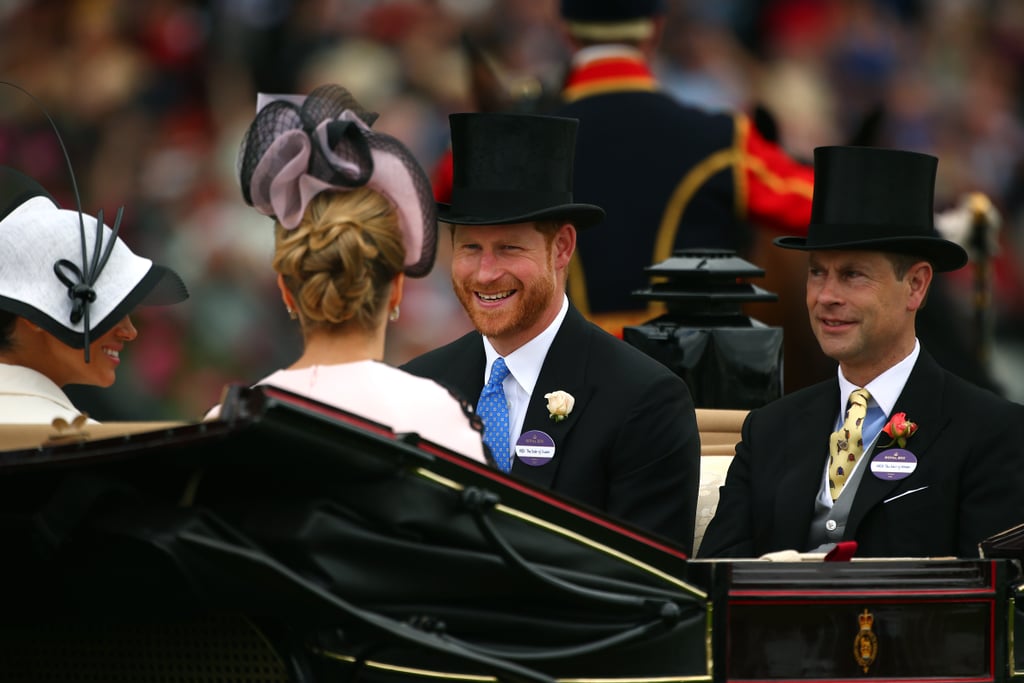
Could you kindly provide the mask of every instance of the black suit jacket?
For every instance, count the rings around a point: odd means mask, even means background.
[[[692,398],[684,381],[668,368],[637,349],[588,322],[572,305],[548,352],[529,403],[522,431],[539,430],[553,437],[556,454],[546,465],[534,467],[515,459],[511,474],[590,506],[678,544],[690,553],[692,546],[699,478],[699,437]],[[486,360],[481,334],[472,332],[449,344],[417,357],[402,367],[411,373],[434,379],[475,405],[483,386]],[[557,423],[549,418],[544,394],[562,389],[576,398],[571,415]]]
[[[905,445],[918,459],[917,468],[905,479],[885,481],[865,470],[851,508],[843,540],[857,540],[857,557],[977,557],[979,540],[1024,521],[1024,407],[983,390],[944,370],[923,349],[892,412],[904,412],[919,428]],[[808,534],[827,457],[828,437],[833,428],[839,401],[838,379],[833,379],[794,393],[749,413],[714,516],[699,548],[701,557],[756,557],[768,552],[789,549],[808,551]],[[889,437],[882,433],[869,457],[883,451]]]

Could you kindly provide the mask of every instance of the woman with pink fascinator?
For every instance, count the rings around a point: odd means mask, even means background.
[[[476,460],[485,461],[478,418],[443,386],[383,363],[387,322],[398,320],[404,277],[423,277],[431,271],[436,256],[437,220],[429,179],[408,149],[395,138],[369,129],[377,116],[364,110],[345,88],[325,84],[304,97],[271,97],[260,107],[243,140],[239,156],[239,177],[244,200],[262,214],[274,218],[275,249],[272,262],[284,306],[301,327],[304,351],[294,363],[263,378],[257,384],[275,386],[345,410],[391,428],[395,433],[410,433]],[[207,413],[206,420],[219,417],[219,405]]]

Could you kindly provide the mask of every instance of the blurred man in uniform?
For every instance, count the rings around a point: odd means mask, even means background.
[[[660,88],[650,65],[665,25],[665,0],[560,0],[564,28],[574,52],[562,94],[563,105],[554,114],[580,119],[576,156],[575,196],[582,202],[599,202],[608,214],[600,230],[581,235],[569,279],[569,296],[584,314],[610,331],[648,319],[654,311],[631,293],[650,284],[644,268],[669,258],[675,250],[698,247],[742,250],[752,225],[801,234],[809,221],[814,167],[798,162],[758,131],[750,117],[742,112],[712,113],[682,104]]]

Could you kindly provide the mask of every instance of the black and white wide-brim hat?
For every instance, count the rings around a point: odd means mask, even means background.
[[[165,305],[181,302],[188,297],[187,289],[177,273],[135,254],[106,224],[99,229],[100,249],[96,249],[98,221],[94,216],[60,208],[50,195],[34,180],[11,168],[0,167],[0,309],[31,321],[71,347],[80,348],[103,335],[139,305]],[[108,248],[109,255],[103,264],[103,254]]]

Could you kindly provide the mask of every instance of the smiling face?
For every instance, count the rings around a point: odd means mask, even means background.
[[[121,362],[120,354],[126,343],[137,338],[137,331],[129,317],[125,316],[110,330],[90,344],[90,362],[86,364],[83,350],[70,347],[36,326],[21,319],[17,321],[19,325],[25,324],[25,329],[17,329],[16,354],[5,354],[5,361],[35,369],[48,377],[61,387],[71,384],[76,384],[106,387],[113,385],[116,379],[116,371]]]
[[[902,277],[898,277],[892,259],[880,252],[835,250],[810,252],[806,292],[806,302],[812,329],[823,352],[840,363],[844,376],[861,387],[909,355],[914,348],[916,311],[922,306],[933,273],[929,262],[919,261],[910,266]]]
[[[500,354],[507,355],[536,336],[554,320],[561,307],[568,264],[575,247],[576,234],[572,224],[560,224],[548,233],[542,232],[532,222],[508,225],[468,226],[457,225],[453,229],[452,284],[456,294],[477,330],[487,337]]]

